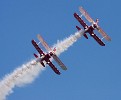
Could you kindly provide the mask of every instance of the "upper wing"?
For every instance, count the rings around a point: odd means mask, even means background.
[[[40,41],[47,51],[51,51],[51,49],[41,36],[38,34],[37,36],[39,41]]]
[[[79,9],[83,16],[84,14],[85,17],[89,22],[93,23],[94,21],[86,11],[87,10],[85,10],[81,7],[79,7]]]
[[[74,16],[84,28],[88,27],[86,23],[84,22],[78,14],[74,13]]]
[[[36,40],[33,40],[31,41],[33,45],[39,53],[41,55],[39,56],[46,55],[44,53],[39,47],[35,41]]]
[[[101,34],[106,40],[111,41],[111,38],[101,29],[98,25],[97,31],[98,29],[99,34],[100,32]]]
[[[56,74],[60,75],[61,74],[59,70],[55,67],[51,61],[48,62],[50,63],[47,63],[52,69]]]
[[[53,56],[53,58],[59,65],[63,70],[67,70],[66,66],[62,63],[60,59],[54,54],[53,54],[52,58]]]

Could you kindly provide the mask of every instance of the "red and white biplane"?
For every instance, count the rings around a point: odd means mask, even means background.
[[[36,62],[40,62],[43,67],[45,67],[45,63],[44,63],[45,61],[47,65],[48,64],[56,74],[60,75],[61,73],[60,72],[55,66],[50,59],[52,57],[59,65],[63,70],[67,70],[66,66],[65,66],[57,56],[55,53],[56,49],[54,47],[53,51],[47,44],[44,40],[40,35],[37,35],[38,39],[42,44],[48,52],[49,53],[44,53],[35,41],[36,40],[33,40],[31,41],[33,45],[36,49],[38,52],[40,56],[39,58],[37,54],[35,54],[33,55],[37,58]]]
[[[99,20],[98,22],[98,19],[96,19],[96,22],[92,19],[86,11],[87,10],[84,10],[81,6],[79,9],[82,14],[80,17],[77,13],[74,13],[74,16],[79,22],[83,27],[85,31],[84,34],[84,36],[87,40],[88,38],[88,37],[86,33],[89,33],[91,37],[92,36],[101,46],[105,46],[105,44],[102,40],[104,38],[109,41],[111,41],[110,37],[102,30],[98,24]],[[89,26],[85,23],[81,17],[84,16],[91,24],[92,22],[91,26]],[[96,30],[101,34],[103,38],[101,39],[94,33],[94,30]],[[81,28],[77,26],[75,27],[79,30],[81,30]]]

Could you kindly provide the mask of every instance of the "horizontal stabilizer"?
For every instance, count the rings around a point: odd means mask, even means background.
[[[81,28],[77,26],[76,25],[77,30],[81,30]]]
[[[39,58],[37,57],[39,56],[34,53],[35,58]]]
[[[88,38],[88,37],[84,32],[84,35],[83,35],[87,40]],[[82,29],[78,26],[75,27],[79,30],[80,30]]]
[[[83,36],[87,39],[88,39],[87,33],[86,35],[85,32]]]

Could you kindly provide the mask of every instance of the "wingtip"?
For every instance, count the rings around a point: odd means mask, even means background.
[[[109,41],[111,41],[111,38],[109,38]]]
[[[63,70],[67,70],[67,67],[62,67]]]
[[[106,38],[106,40],[111,41],[111,39],[108,35]]]
[[[37,37],[40,37],[40,34],[37,34]]]
[[[84,7],[80,6],[79,9],[82,9]]]

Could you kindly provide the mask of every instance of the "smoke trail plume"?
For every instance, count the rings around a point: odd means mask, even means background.
[[[22,86],[33,82],[38,75],[39,77],[40,72],[45,69],[43,68],[45,67],[40,66],[42,65],[38,63],[39,64],[34,65],[35,61],[36,60],[32,60],[28,62],[29,63],[24,64],[16,69],[11,73],[5,76],[0,82],[0,100],[4,100],[6,99],[6,95],[7,96],[13,92],[13,88],[16,87],[20,87]],[[71,35],[71,36],[67,38],[62,41],[57,42],[57,44],[56,44],[52,47],[56,47],[56,52],[54,52],[58,55],[59,55],[70,47],[73,43],[77,41],[77,39],[81,37],[84,32],[83,30],[78,32],[77,32],[73,35]]]

